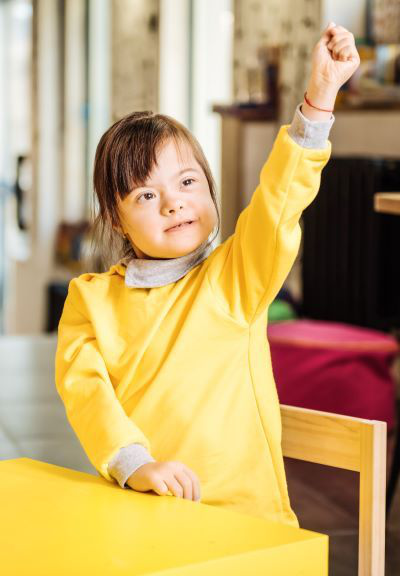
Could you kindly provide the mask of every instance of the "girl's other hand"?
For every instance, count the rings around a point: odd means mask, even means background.
[[[353,34],[343,27],[330,22],[326,29],[324,30],[320,39],[314,48],[312,56],[312,67],[310,84],[321,89],[325,88],[330,91],[337,92],[340,88],[353,74],[360,65],[360,58],[355,45],[355,40]]]
[[[182,463],[173,461],[167,462],[153,462],[142,465],[130,476],[126,482],[131,488],[137,491],[144,492],[152,490],[159,495],[165,495],[170,491],[173,495],[177,497],[195,501],[200,501],[200,483],[195,473]]]

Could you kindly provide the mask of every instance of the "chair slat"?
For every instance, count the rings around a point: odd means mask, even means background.
[[[359,523],[359,563],[358,572],[359,576],[383,576],[385,565],[386,461],[387,426],[386,422],[365,419],[285,405],[281,404],[282,432],[282,451],[284,456],[311,462],[359,472],[360,476]]]

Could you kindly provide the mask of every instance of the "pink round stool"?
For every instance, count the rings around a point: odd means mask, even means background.
[[[391,371],[394,358],[399,352],[399,346],[394,337],[378,331],[340,323],[311,320],[296,320],[268,325],[267,332],[271,353],[272,365],[278,392],[280,403],[318,410],[387,422],[388,431],[395,426],[395,387],[393,375]]]

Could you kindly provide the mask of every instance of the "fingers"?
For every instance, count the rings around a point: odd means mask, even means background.
[[[189,468],[186,467],[185,472],[191,479],[192,480],[193,500],[196,501],[200,501],[201,496],[200,483],[198,478],[194,472]]]
[[[159,496],[166,495],[168,492],[169,488],[164,479],[160,478],[162,477],[155,476],[152,480],[152,485],[151,489],[155,491]]]
[[[200,501],[200,483],[195,473],[188,467],[184,466],[182,470],[175,472],[175,477],[180,483],[183,489],[183,497],[195,501]]]
[[[345,28],[343,26],[337,25],[333,22],[330,22],[327,27],[323,30],[320,42],[325,44],[330,43],[337,38],[342,37],[347,37],[351,42],[355,42],[353,34]]]
[[[176,497],[196,501],[200,501],[200,485],[197,477],[192,470],[180,463],[173,462],[168,466],[168,470],[163,476],[163,480],[171,494]]]
[[[182,498],[184,495],[184,491],[181,482],[173,475],[170,476],[164,479],[164,481],[168,487],[169,491],[173,494],[172,495],[178,498]]]
[[[331,41],[327,46],[330,51],[331,50],[333,56],[338,59],[347,59],[347,57],[351,55],[352,49],[351,45],[347,36],[343,38],[341,37],[337,37],[340,38],[336,41]]]
[[[135,489],[138,489],[142,491],[151,489],[159,495],[165,495],[169,492],[176,497],[196,501],[200,501],[200,483],[195,473],[181,462],[158,462],[143,466],[144,480],[140,478],[140,468],[133,479],[130,478],[130,486]]]
[[[321,38],[321,41],[329,41],[329,40],[331,37],[332,31],[335,29],[336,25],[335,23],[331,21],[328,25],[323,31]]]
[[[332,32],[332,36],[330,40],[327,44],[327,47],[331,52],[334,59],[343,61],[350,60],[358,58],[358,54],[356,49],[354,35],[341,26],[336,26]]]
[[[192,479],[188,476],[184,470],[180,470],[175,472],[175,478],[177,482],[179,482],[182,491],[183,491],[182,495],[184,499],[193,500],[193,496]]]
[[[353,34],[348,30],[342,26],[338,25],[334,25],[336,26],[331,30],[331,34],[335,36],[335,35],[339,35],[345,33],[353,37],[354,38]]]

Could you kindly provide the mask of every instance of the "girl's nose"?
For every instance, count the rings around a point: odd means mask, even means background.
[[[179,210],[184,208],[183,207],[180,203],[177,207],[177,208],[169,208],[169,213],[173,212],[177,209]]]
[[[183,204],[182,200],[170,198],[166,199],[164,203],[163,210],[164,211],[169,214],[180,210],[183,209]]]

